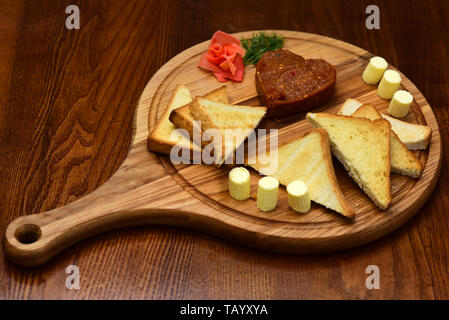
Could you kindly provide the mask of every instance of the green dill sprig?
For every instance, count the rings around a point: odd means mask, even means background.
[[[243,59],[245,66],[251,64],[256,65],[262,54],[268,51],[273,51],[282,48],[284,42],[284,38],[279,36],[273,32],[271,36],[264,33],[266,32],[261,32],[258,34],[253,34],[252,38],[248,39],[242,38],[241,43],[244,48],[246,52]]]

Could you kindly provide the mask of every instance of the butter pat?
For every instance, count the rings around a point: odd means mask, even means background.
[[[302,213],[308,212],[310,210],[311,204],[310,198],[307,186],[303,181],[299,180],[295,180],[287,185],[288,200],[289,206],[295,211]]]
[[[277,206],[278,198],[279,181],[273,177],[264,177],[259,180],[258,186],[257,199],[257,205],[260,210],[265,211],[271,211]]]
[[[391,99],[400,86],[401,80],[399,73],[393,70],[389,70],[385,71],[381,80],[378,89],[378,94],[381,98],[386,99]]]
[[[381,79],[384,73],[388,66],[388,64],[384,58],[380,57],[377,56],[370,59],[370,61],[363,73],[362,76],[363,81],[367,83],[368,84],[374,85],[378,83]]]
[[[394,117],[399,118],[405,117],[409,111],[410,106],[413,101],[413,97],[408,91],[402,90],[398,90],[400,91],[395,92],[389,106],[388,110],[388,114]]]
[[[231,197],[237,200],[247,200],[250,196],[250,174],[248,170],[242,167],[238,167],[232,169],[229,174],[229,192]]]

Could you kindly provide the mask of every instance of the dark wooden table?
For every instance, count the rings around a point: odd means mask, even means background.
[[[384,57],[410,78],[426,96],[438,119],[445,151],[440,181],[430,199],[413,219],[394,233],[369,245],[339,253],[311,256],[291,256],[271,254],[245,248],[195,232],[170,228],[143,227],[112,232],[91,238],[73,246],[42,267],[33,269],[18,268],[7,261],[0,248],[0,299],[99,299],[103,298],[162,299],[219,299],[223,298],[276,299],[422,299],[449,299],[448,231],[449,185],[448,161],[449,95],[449,1],[262,1],[157,1],[1,0],[0,7],[0,230],[1,236],[10,222],[17,217],[50,209],[72,202],[95,189],[112,175],[126,155],[131,135],[131,117],[140,95],[152,75],[169,59],[186,48],[208,39],[218,29],[229,32],[260,29],[288,29],[321,34],[349,42]],[[365,29],[365,8],[373,2],[380,7],[380,30]],[[67,31],[65,8],[72,3],[80,6],[81,29]],[[73,264],[80,268],[80,290],[67,290],[65,267]],[[380,290],[367,290],[365,268],[373,264],[380,268]]]

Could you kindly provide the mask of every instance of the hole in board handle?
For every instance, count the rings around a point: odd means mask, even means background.
[[[36,242],[41,236],[41,230],[39,226],[32,224],[26,224],[21,226],[16,230],[15,235],[16,238],[20,243],[25,244],[30,244]]]

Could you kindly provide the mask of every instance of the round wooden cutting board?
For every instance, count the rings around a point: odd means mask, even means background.
[[[144,90],[136,110],[134,136],[129,155],[111,179],[91,194],[67,206],[43,213],[19,218],[10,224],[4,237],[5,253],[15,262],[22,265],[40,265],[65,247],[86,237],[108,230],[134,225],[168,225],[200,230],[240,244],[281,253],[314,253],[334,251],[358,246],[381,237],[402,225],[416,213],[430,195],[437,181],[441,165],[441,141],[437,122],[429,104],[419,90],[402,74],[402,88],[409,91],[415,98],[406,121],[427,125],[432,129],[431,143],[427,150],[413,152],[423,162],[424,170],[421,179],[413,179],[395,174],[391,174],[392,202],[388,210],[380,211],[357,186],[337,161],[333,160],[338,182],[346,198],[357,214],[351,221],[317,204],[306,214],[299,214],[289,208],[285,188],[280,188],[278,208],[270,212],[258,211],[254,197],[242,202],[229,197],[227,176],[230,169],[203,165],[173,165],[168,156],[155,154],[146,150],[146,138],[166,108],[176,85],[185,85],[191,90],[192,96],[202,95],[222,85],[212,74],[197,67],[198,61],[209,45],[207,40],[184,51],[167,62],[153,77]],[[386,112],[389,102],[377,97],[377,87],[365,84],[360,77],[372,54],[364,50],[344,42],[318,35],[291,31],[274,31],[285,38],[284,48],[308,58],[323,58],[337,67],[336,89],[332,99],[315,111],[334,113],[348,97],[372,105],[382,112]],[[226,82],[230,102],[255,106],[259,104],[254,84],[255,66],[246,67],[244,81],[240,83]],[[264,121],[260,128],[279,128],[281,141],[308,130],[312,127],[304,120],[305,113],[277,121]],[[259,175],[251,169],[252,192],[256,192]],[[234,34],[238,38],[251,36],[253,31]]]

